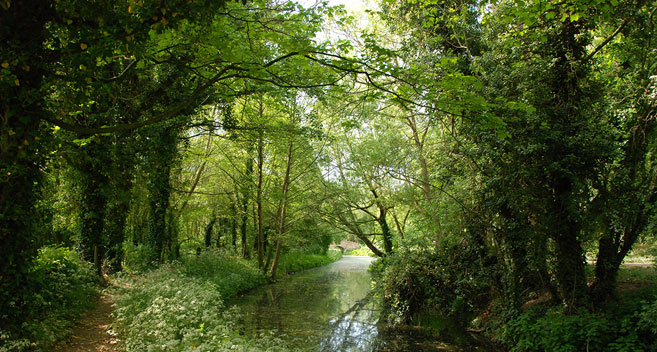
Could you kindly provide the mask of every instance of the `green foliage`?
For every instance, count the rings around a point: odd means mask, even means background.
[[[232,257],[221,255],[219,251],[213,250],[205,250],[198,256],[189,256],[182,258],[180,270],[185,275],[211,283],[214,287],[224,299],[228,299],[239,293],[261,285],[266,282],[265,276],[249,262],[239,257]]]
[[[164,265],[141,276],[128,280],[121,291],[114,314],[124,340],[126,350],[153,351],[282,351],[295,350],[273,336],[262,336],[256,339],[250,339],[240,336],[234,325],[240,314],[236,309],[228,308],[224,305],[224,300],[241,289],[254,287],[264,282],[264,276],[244,261],[234,258],[220,256],[207,250],[197,258],[185,258],[182,264]]]
[[[620,299],[612,303],[604,311],[592,312],[583,308],[574,314],[564,314],[563,307],[555,307],[537,306],[506,323],[501,331],[501,340],[509,346],[512,351],[609,351],[654,351],[657,346],[657,306],[654,302],[657,295],[657,286],[652,285],[624,291]],[[619,281],[626,281],[630,279],[637,279],[636,284],[654,283],[654,274],[649,279],[645,272],[639,270],[640,276],[628,275],[628,271],[635,272],[634,268],[624,270],[620,274]]]
[[[514,352],[545,351],[565,352],[588,351],[647,351],[649,341],[654,341],[654,335],[645,334],[646,330],[638,324],[637,313],[619,317],[608,314],[598,314],[582,311],[572,315],[566,315],[558,311],[550,311],[544,314],[534,310],[523,314],[505,325],[503,335],[504,340]]]
[[[360,248],[352,249],[345,252],[345,255],[364,256],[376,257],[376,256],[369,248],[365,246],[361,246]]]
[[[11,331],[0,332],[0,351],[22,351],[28,348],[46,351],[48,347],[68,334],[71,324],[81,313],[90,308],[93,302],[90,298],[95,294],[97,286],[97,278],[90,264],[81,262],[77,253],[73,249],[53,247],[44,247],[40,249],[28,276],[29,294],[14,303],[19,304],[20,316],[13,318]],[[6,320],[7,316],[3,314],[2,318]]]
[[[643,310],[639,313],[638,330],[646,332],[646,336],[652,336],[651,342],[645,342],[648,347],[647,350],[652,351],[657,350],[657,338],[653,338],[657,335],[657,301],[652,299],[652,302],[643,302],[644,306]]]
[[[458,248],[450,248],[435,252],[420,252],[400,251],[375,262],[371,267],[379,296],[384,297],[384,306],[389,322],[411,322],[416,314],[428,310],[435,311],[442,315],[454,318],[459,324],[466,326],[473,320],[476,314],[488,301],[490,282],[485,270],[478,268],[479,259],[474,251],[470,253]]]
[[[122,292],[114,313],[118,324],[121,328],[127,350],[137,350],[145,348],[154,351],[173,351],[210,349],[223,343],[233,334],[230,328],[235,312],[225,311],[221,294],[215,284],[196,278],[191,278],[181,274],[175,267],[164,266],[130,283],[130,288]]]
[[[155,255],[155,251],[147,244],[141,244],[135,245],[132,241],[128,241],[123,244],[124,248],[124,269],[129,272],[136,273],[143,272],[154,267],[155,264],[152,259]]]
[[[310,254],[299,252],[293,252],[287,253],[281,256],[278,270],[282,274],[295,272],[326,265],[338,260],[342,257],[341,251],[331,250],[324,255],[318,254]]]

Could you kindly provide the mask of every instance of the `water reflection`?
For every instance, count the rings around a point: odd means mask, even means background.
[[[345,256],[342,260],[327,266],[313,269],[297,274],[278,283],[264,287],[236,299],[231,303],[240,307],[243,314],[241,325],[245,333],[252,336],[264,331],[274,331],[286,339],[293,340],[298,344],[300,338],[309,350],[322,352],[337,351],[435,351],[454,350],[454,348],[436,341],[434,337],[429,336],[416,329],[405,329],[391,328],[379,322],[380,310],[371,290],[369,274],[367,268],[373,259],[366,257]]]
[[[378,333],[377,324],[374,323],[380,312],[375,309],[372,298],[372,294],[368,293],[365,297],[357,302],[348,310],[339,317],[330,320],[329,329],[330,333],[320,341],[318,351],[326,352],[335,351],[373,351]]]

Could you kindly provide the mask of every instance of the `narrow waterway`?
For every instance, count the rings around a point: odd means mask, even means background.
[[[346,256],[332,264],[298,273],[277,283],[263,287],[235,299],[230,303],[239,307],[243,314],[240,324],[243,332],[250,336],[272,332],[296,346],[301,346],[310,351],[364,351],[460,351],[457,347],[440,341],[440,339],[421,329],[408,327],[391,327],[380,321],[380,311],[379,306],[371,291],[371,280],[367,269],[373,259],[366,257]]]

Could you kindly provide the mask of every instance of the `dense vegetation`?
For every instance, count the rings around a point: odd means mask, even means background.
[[[650,275],[643,289],[620,293],[617,280],[623,262],[637,244],[653,252],[657,219],[656,115],[657,98],[657,39],[654,1],[584,0],[549,1],[379,0],[365,22],[323,2],[308,6],[281,0],[52,1],[0,0],[0,344],[2,350],[45,348],[59,338],[107,275],[130,282],[117,303],[116,320],[126,336],[126,347],[148,345],[163,350],[288,348],[275,339],[247,340],[230,329],[237,313],[224,309],[224,300],[278,275],[329,262],[328,244],[343,238],[359,241],[380,260],[374,265],[375,281],[391,323],[419,322],[418,313],[448,316],[515,351],[654,350],[657,345],[657,286]],[[189,308],[189,316],[176,315],[177,307]]]

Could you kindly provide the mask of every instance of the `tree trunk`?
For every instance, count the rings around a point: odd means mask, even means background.
[[[600,193],[597,205],[603,205],[598,207],[593,207],[605,220],[605,228],[599,239],[598,253],[595,269],[595,278],[590,288],[592,300],[598,307],[602,307],[609,301],[615,297],[617,285],[617,276],[619,268],[623,260],[638,238],[649,224],[649,219],[654,212],[651,207],[657,200],[657,190],[651,181],[655,176],[654,170],[645,170],[645,162],[650,140],[649,136],[653,136],[656,123],[654,118],[649,118],[652,111],[652,104],[644,101],[637,110],[634,131],[629,140],[623,148],[624,158],[617,171],[613,175],[608,185],[609,189],[603,189]],[[651,82],[647,78],[644,82]]]
[[[247,158],[245,162],[245,175],[241,189],[241,201],[242,199],[241,208],[241,227],[242,257],[246,259],[250,258],[249,248],[247,240],[247,224],[248,218],[250,190],[251,177],[253,172],[253,160],[251,157],[251,150],[249,147]]]
[[[217,219],[216,215],[212,214],[211,218],[207,225],[205,229],[204,242],[206,248],[210,248],[212,240],[212,235],[215,223]]]
[[[150,206],[149,223],[148,242],[150,246],[154,251],[154,257],[151,259],[161,262],[165,260],[165,246],[170,245],[171,240],[168,240],[167,217],[167,210],[169,209],[170,195],[170,176],[173,159],[177,152],[177,130],[173,127],[162,128],[155,128],[155,142],[159,142],[159,146],[150,157],[150,169],[147,186],[149,194]]]
[[[549,146],[544,163],[553,163],[560,168],[553,168],[545,173],[546,184],[551,193],[551,202],[546,225],[550,232],[549,236],[555,241],[555,277],[559,291],[567,312],[572,313],[588,304],[587,283],[586,279],[584,254],[580,237],[581,233],[581,210],[577,204],[580,185],[594,172],[595,161],[584,160],[581,149],[588,147],[587,141],[581,139],[581,134],[586,132],[586,117],[584,113],[587,93],[582,90],[580,82],[584,82],[589,72],[586,60],[582,60],[588,43],[585,37],[581,35],[582,24],[578,22],[564,21],[555,33],[548,38],[548,52],[554,62],[547,75],[547,84],[550,91],[545,112],[557,138],[546,142]],[[571,171],[566,173],[561,168]]]
[[[282,238],[278,238],[276,246],[276,251],[272,265],[271,272],[271,278],[274,279],[276,274],[279,262],[282,245]]]
[[[378,221],[380,225],[382,231],[382,235],[384,244],[384,250],[387,255],[391,254],[393,250],[392,237],[387,221],[386,215],[388,211],[382,206],[379,207],[380,212]]]
[[[556,196],[554,200],[552,213],[554,217],[552,235],[555,242],[556,252],[555,260],[556,268],[556,281],[564,304],[567,312],[574,313],[578,308],[586,306],[588,302],[587,285],[585,270],[585,265],[584,252],[579,237],[580,227],[574,216],[568,208],[569,202],[563,198],[571,197],[571,181],[566,179],[562,179],[556,183],[560,186],[554,192]]]
[[[107,158],[109,151],[105,143],[108,141],[94,141],[80,148],[79,163],[73,165],[78,169],[81,187],[79,215],[80,221],[80,247],[83,258],[88,261],[94,263],[96,271],[100,276],[104,250],[95,255],[95,247],[104,248],[106,243],[102,240],[105,227],[105,217],[108,200],[106,195],[109,179],[105,173],[108,162]]]
[[[379,210],[379,215],[376,220],[381,228],[382,232],[382,236],[384,244],[384,250],[386,255],[391,254],[393,250],[392,237],[389,226],[387,222],[387,209],[379,197],[378,194],[374,188],[372,188],[371,191],[374,197],[376,205]]]
[[[271,273],[271,277],[274,278],[276,274],[282,245],[283,235],[285,234],[286,226],[286,220],[287,198],[289,190],[290,180],[290,174],[292,161],[293,141],[290,140],[287,153],[286,166],[282,190],[282,196],[280,208],[279,225],[278,238],[276,242],[276,252],[272,266]]]
[[[264,144],[263,131],[260,129],[258,138],[257,155],[257,168],[258,170],[256,190],[256,202],[257,210],[256,214],[257,222],[257,251],[259,268],[263,268],[264,252],[263,225],[262,193],[263,173],[263,167],[264,159],[263,154]],[[262,118],[263,108],[262,101],[260,101],[260,114]]]
[[[118,272],[122,270],[122,261],[124,256],[123,249],[123,244],[125,237],[126,214],[129,212],[129,200],[122,199],[114,201],[108,208],[108,212],[106,220],[107,224],[106,227],[108,235],[108,242],[107,259],[109,266],[109,270],[112,272]]]
[[[230,221],[231,237],[231,243],[233,251],[233,253],[237,253],[237,223],[236,219],[237,215],[237,208],[235,202],[231,201],[230,207],[231,213]]]
[[[42,86],[42,78],[51,76],[46,65],[47,55],[44,43],[45,25],[55,16],[53,3],[46,1],[12,1],[8,9],[0,9],[0,36],[3,48],[0,52],[0,62],[7,62],[20,85],[5,83],[0,87],[0,311],[8,315],[0,320],[0,330],[14,318],[13,313],[21,314],[20,310],[8,305],[18,297],[24,297],[24,291],[29,287],[26,283],[27,275],[36,252],[35,242],[41,230],[38,225],[35,207],[41,185],[41,170],[50,151],[48,146],[51,135],[49,126],[40,126],[42,120],[45,116]],[[20,65],[30,65],[30,71],[21,69]]]
[[[435,228],[434,240],[438,243],[440,238],[440,223],[439,214],[432,209],[434,198],[428,164],[424,151],[425,140],[429,127],[428,123],[420,134],[415,116],[411,115],[406,117],[406,123],[411,129],[413,142],[418,154],[418,160],[420,164],[421,177],[420,180],[421,187],[426,205],[430,208],[424,210],[424,215],[430,218]]]
[[[110,272],[118,272],[122,270],[122,261],[124,257],[123,248],[123,243],[125,239],[127,219],[126,215],[130,210],[131,190],[133,186],[135,159],[133,155],[128,155],[124,149],[126,143],[115,142],[115,147],[118,151],[113,153],[113,171],[111,185],[113,186],[110,193],[112,198],[109,203],[106,219],[106,227],[108,243],[107,256],[108,265]],[[122,136],[121,138],[130,138]]]

